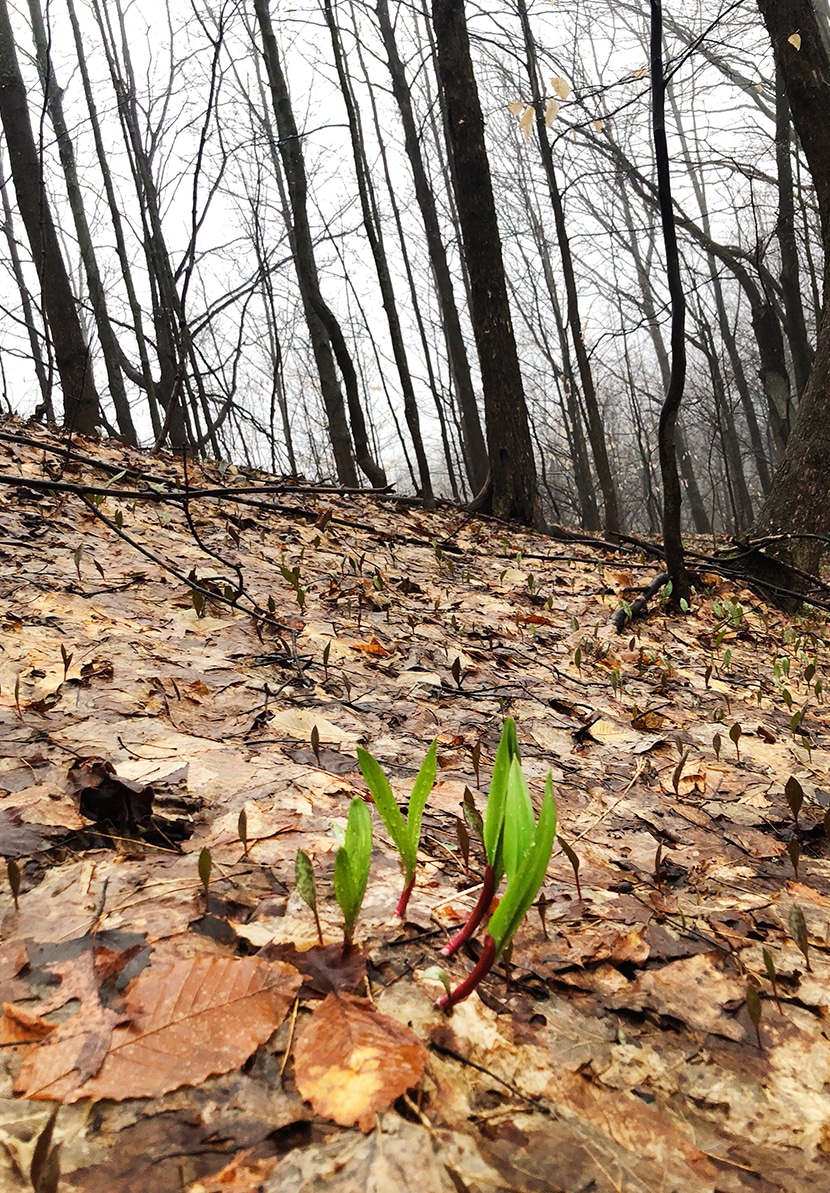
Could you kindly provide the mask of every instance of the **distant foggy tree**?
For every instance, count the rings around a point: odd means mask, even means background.
[[[14,188],[41,288],[41,300],[53,347],[64,399],[64,420],[66,425],[83,434],[92,434],[100,423],[100,412],[90,356],[44,186],[42,163],[34,137],[28,108],[26,87],[20,71],[6,0],[0,0],[0,115],[7,145]]]

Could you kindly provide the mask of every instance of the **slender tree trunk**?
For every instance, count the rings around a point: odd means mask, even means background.
[[[387,0],[376,0],[376,11],[384,44],[393,92],[400,114],[403,127],[405,148],[412,172],[416,198],[425,230],[427,245],[444,327],[448,353],[460,414],[462,433],[470,483],[477,493],[484,485],[488,471],[487,449],[481,426],[468,358],[434,197],[428,180],[421,153],[421,145],[403,64],[400,58],[389,14]]]
[[[634,261],[642,302],[642,307],[660,370],[664,393],[668,391],[671,374],[671,365],[659,322],[648,262],[644,259],[634,231],[634,222],[625,185],[620,190],[626,224],[631,231],[628,246]],[[681,420],[678,418],[675,429],[675,446],[681,476],[685,486],[694,529],[699,534],[710,534],[711,524],[699,487],[691,454]]]
[[[435,502],[420,426],[417,404],[394,289],[387,259],[371,176],[366,157],[362,127],[350,77],[346,68],[340,30],[337,24],[331,0],[323,0],[324,15],[331,39],[335,65],[347,114],[363,221],[373,258],[404,400],[404,411],[416,458],[422,498],[426,508],[434,508]]]
[[[3,230],[6,239],[12,270],[20,297],[22,311],[34,367],[40,390],[42,400],[36,412],[36,417],[46,417],[48,422],[56,422],[52,398],[51,370],[47,370],[42,351],[41,334],[36,323],[32,300],[26,282],[17,242],[12,208],[9,198],[4,162],[0,153],[0,198],[4,215]]]
[[[522,25],[527,68],[536,120],[537,135],[557,231],[567,298],[567,314],[587,417],[588,431],[596,471],[603,497],[605,530],[607,536],[612,539],[619,535],[620,525],[617,495],[607,448],[606,436],[586,346],[582,336],[582,322],[569,237],[549,139],[545,122],[545,105],[540,93],[536,43],[531,29],[525,0],[518,0],[518,9]]]
[[[123,223],[105,147],[87,64],[83,42],[73,0],[65,0],[73,34],[73,39],[93,136],[98,164],[106,195],[115,238],[116,250],[133,322],[133,329],[139,354],[140,368],[136,369],[118,345],[121,366],[128,379],[146,392],[154,435],[158,436],[162,428],[146,337],[144,333],[142,313],[133,278],[123,230]]]
[[[452,150],[452,175],[470,278],[473,321],[484,391],[486,424],[492,486],[492,508],[495,516],[541,527],[542,522],[535,463],[526,406],[507,293],[500,239],[484,135],[484,126],[470,52],[463,0],[432,0],[440,86],[445,99]]]
[[[338,322],[324,300],[320,289],[307,210],[307,182],[301,144],[271,22],[268,0],[253,0],[262,40],[262,48],[279,138],[279,149],[285,176],[292,216],[291,239],[300,290],[318,372],[339,481],[343,485],[357,485],[355,460],[352,456],[343,398],[333,362],[335,356],[345,384],[356,460],[362,471],[376,488],[386,486],[386,476],[371,457],[354,367]]]
[[[42,306],[51,337],[64,397],[64,421],[67,426],[82,434],[93,434],[100,421],[100,411],[90,357],[44,187],[41,162],[33,134],[26,97],[26,89],[20,70],[6,0],[0,0],[0,116],[5,134],[15,192],[41,287]]]
[[[67,193],[86,275],[90,298],[106,369],[110,397],[114,406],[119,432],[128,443],[136,445],[137,439],[120,365],[118,345],[107,307],[106,298],[86,214],[76,166],[74,148],[63,112],[62,91],[55,80],[49,40],[44,23],[39,0],[28,0],[28,4],[40,77],[55,134],[67,188]]]
[[[781,257],[781,272],[780,277],[785,309],[787,338],[789,343],[797,394],[800,399],[806,387],[813,360],[813,352],[808,339],[801,293],[798,254],[795,233],[795,215],[790,126],[790,111],[781,64],[776,66],[776,153],[779,204],[776,231]]]
[[[567,424],[581,526],[592,532],[600,530],[601,524],[585,439],[582,419],[568,341],[557,293],[549,246],[540,220],[531,203],[527,188],[522,187],[529,222],[540,259],[549,302],[554,315],[562,364],[562,384],[567,412]],[[551,351],[543,349],[549,360],[553,363]],[[540,326],[545,322],[540,317]]]
[[[447,420],[440,397],[438,380],[433,362],[433,354],[427,333],[413,270],[407,237],[404,229],[394,184],[375,94],[365,63],[357,28],[353,2],[351,8],[357,54],[367,87],[375,134],[383,167],[387,198],[395,224],[398,247],[406,276],[410,302],[418,331],[424,365],[427,373],[428,388],[435,406],[438,419],[445,462],[453,500],[460,503],[461,497],[449,437]]]
[[[769,490],[771,480],[760,430],[735,339],[727,314],[721,279],[713,252],[707,251],[707,261],[722,339],[727,351],[746,420],[759,479],[764,493]],[[711,237],[711,224],[702,168],[692,160],[679,106],[672,95],[671,105],[677,131],[683,151],[689,175],[701,215],[701,225],[707,237]],[[746,517],[747,510],[744,508],[740,518],[735,517],[741,526],[746,526],[751,519]]]
[[[663,538],[667,570],[672,584],[672,601],[676,604],[690,599],[690,584],[686,570],[681,528],[681,491],[676,457],[675,428],[685,386],[686,363],[685,322],[686,305],[681,276],[671,192],[671,183],[665,121],[665,102],[666,84],[663,65],[661,0],[650,0],[651,28],[650,61],[651,67],[652,121],[658,182],[658,193],[665,248],[669,290],[672,304],[671,348],[671,376],[661,411],[658,431],[659,454],[663,487]]]

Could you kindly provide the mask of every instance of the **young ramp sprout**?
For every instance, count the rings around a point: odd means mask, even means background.
[[[343,842],[336,855],[334,871],[334,892],[344,918],[344,931],[343,954],[348,954],[352,946],[354,929],[364,898],[370,866],[372,847],[372,822],[370,810],[361,798],[355,797],[351,802]]]
[[[357,751],[360,768],[382,820],[396,847],[404,873],[404,886],[396,910],[399,917],[405,916],[409,898],[415,883],[417,864],[417,853],[420,841],[422,813],[435,780],[437,740],[433,739],[412,789],[406,820],[403,816],[384,773],[377,761],[369,752],[359,747]]]
[[[441,950],[442,956],[451,956],[469,939],[473,936],[484,917],[488,913],[503,873],[502,842],[509,777],[512,761],[520,759],[515,722],[512,717],[506,717],[494,764],[483,827],[483,839],[486,861],[481,891],[476,905],[467,921],[462,927]]]
[[[441,997],[436,1005],[448,1011],[472,993],[508,946],[543,884],[556,833],[556,807],[553,793],[552,776],[549,771],[539,818],[536,823],[528,789],[518,759],[515,755],[510,762],[503,819],[502,856],[507,883],[504,895],[490,919],[481,955],[474,969],[454,990]]]

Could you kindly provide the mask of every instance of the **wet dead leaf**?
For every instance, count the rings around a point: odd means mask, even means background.
[[[253,958],[196,957],[164,967],[146,969],[130,987],[125,1017],[103,1009],[97,1019],[93,1016],[91,999],[27,1058],[15,1084],[15,1091],[31,1098],[57,1098],[71,1103],[83,1098],[123,1100],[127,1098],[156,1097],[180,1086],[197,1084],[213,1073],[225,1072],[243,1063],[280,1025],[302,982],[294,967]],[[113,1036],[96,1076],[79,1080],[81,1060],[89,1070],[88,1052],[98,1057],[102,1032],[109,1027]]]
[[[376,1011],[370,1001],[345,995],[329,995],[309,1020],[295,1046],[295,1077],[300,1095],[312,1104],[316,1112],[344,1126],[358,1126],[363,1133],[372,1130],[376,1113],[386,1108],[421,1080],[427,1057],[426,1049],[409,1029]]]

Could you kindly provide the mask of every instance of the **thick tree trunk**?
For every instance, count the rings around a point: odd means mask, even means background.
[[[492,487],[492,508],[495,516],[541,527],[542,522],[534,456],[527,411],[509,305],[494,198],[484,136],[484,124],[472,65],[463,0],[433,0],[432,11],[436,42],[439,78],[446,105],[451,151],[452,175],[470,280],[472,313],[485,399],[485,418]]]
[[[6,139],[15,191],[41,287],[42,305],[51,336],[64,397],[64,420],[67,426],[83,434],[93,434],[100,421],[100,412],[89,353],[44,188],[41,163],[33,133],[26,98],[26,89],[19,67],[6,0],[0,0],[0,115]]]
[[[823,302],[814,363],[794,421],[783,458],[761,512],[753,528],[754,535],[788,535],[774,550],[781,559],[815,574],[828,544],[820,538],[798,536],[830,536],[830,505],[827,494],[830,471],[830,58],[812,0],[791,0],[785,5],[776,0],[757,0],[771,40],[775,56],[783,74],[793,120],[813,178],[820,213],[824,244]],[[800,37],[798,46],[789,40],[795,32]]]
[[[781,64],[776,67],[776,153],[779,208],[776,230],[781,256],[780,278],[786,316],[786,329],[793,365],[797,393],[800,398],[806,387],[813,361],[813,353],[807,332],[801,292],[799,261],[795,230],[794,186],[791,153],[791,129],[790,110]]]

